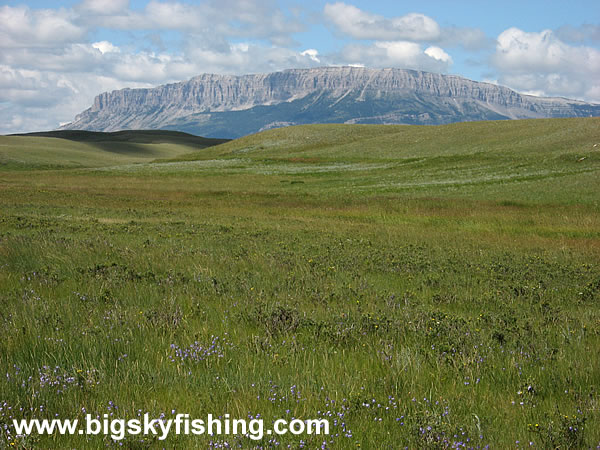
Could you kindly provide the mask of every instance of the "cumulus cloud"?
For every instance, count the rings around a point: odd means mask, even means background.
[[[101,42],[96,42],[92,44],[92,47],[98,50],[103,54],[108,53],[119,53],[120,49],[116,46],[114,46],[111,42],[105,41],[99,41]]]
[[[54,129],[61,123],[70,122],[76,114],[91,106],[92,99],[99,93],[127,87],[150,87],[154,84],[135,81],[122,81],[110,74],[106,75],[89,72],[60,73],[44,70],[29,70],[15,69],[0,65],[0,134],[29,131]]]
[[[2,6],[0,10],[0,48],[21,48],[31,46],[39,46],[50,47],[57,44],[76,41],[82,39],[86,33],[86,29],[74,23],[74,14],[70,11],[64,9],[54,10],[32,10],[25,6]]]
[[[346,45],[338,54],[333,56],[332,61],[338,64],[378,67],[397,67],[437,72],[446,72],[452,64],[452,57],[439,46],[431,46],[424,48],[423,43],[443,41],[444,36],[452,37],[441,28],[436,21],[425,15],[417,13],[410,13],[403,16],[388,18],[364,11],[354,6],[341,2],[326,4],[324,8],[325,19],[334,26],[337,31],[358,40],[369,41],[375,41],[367,44],[355,43]]]
[[[570,45],[562,41],[550,30],[545,30],[541,32],[526,32],[514,27],[506,30],[498,36],[496,50],[492,60],[499,72],[499,82],[519,90],[543,95],[556,96],[567,96],[586,99],[600,102],[600,50],[591,47]]]
[[[436,21],[422,14],[412,13],[400,17],[388,18],[366,12],[352,5],[338,2],[331,4],[326,4],[324,10],[325,17],[341,32],[357,39],[380,40],[395,40],[430,41],[439,39],[441,32],[440,28]]]
[[[67,44],[54,48],[39,48],[33,47],[17,49],[0,53],[0,63],[8,65],[15,68],[36,70],[52,72],[66,73],[76,71],[91,71],[104,69],[103,62],[101,58],[101,52],[88,44]]]
[[[235,38],[251,36],[256,39],[265,39],[276,45],[288,45],[293,44],[292,33],[303,31],[305,26],[296,18],[286,16],[279,8],[274,0],[207,0],[199,4],[192,4],[181,2],[167,2],[152,0],[141,10],[120,9],[113,14],[91,15],[84,17],[88,26],[98,26],[129,31],[134,30],[175,30],[188,33],[216,35]]]
[[[342,2],[325,4],[324,15],[326,21],[332,24],[337,31],[356,39],[365,40],[426,42],[437,43],[444,46],[461,46],[470,50],[480,50],[493,47],[494,40],[490,38],[479,28],[450,26],[442,27],[432,18],[420,13],[409,13],[402,16],[389,18],[367,12],[356,7]]]
[[[202,61],[202,69],[197,72],[202,72],[235,74],[240,72],[240,67],[245,68],[244,73],[265,73],[290,68],[315,67],[321,65],[321,61],[312,50],[300,52],[290,49],[276,46],[268,47],[246,42],[244,43],[230,44],[223,48],[200,48],[190,49],[188,53],[191,59],[197,61]]]
[[[442,62],[451,64],[452,63],[452,59],[444,50],[439,47],[433,46],[427,48],[423,53],[432,58]]]
[[[303,56],[307,56],[313,61],[317,63],[319,63],[321,62],[319,58],[318,57],[319,53],[318,50],[314,49],[308,49],[300,53]]]
[[[452,63],[452,58],[439,47],[428,47],[425,51],[421,45],[413,42],[403,41],[377,41],[371,45],[351,44],[346,46],[338,56],[338,63],[371,67],[395,67],[436,72],[447,72]]]
[[[48,91],[52,84],[48,81],[48,76],[40,72],[20,69],[15,69],[5,66],[0,66],[0,103],[5,102],[16,102],[22,105],[28,106],[32,105],[49,106],[57,102],[54,92]],[[59,88],[56,84],[54,87]]]

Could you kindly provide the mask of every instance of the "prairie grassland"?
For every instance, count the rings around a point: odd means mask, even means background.
[[[52,170],[5,166],[0,175],[0,447],[33,448],[147,448],[257,447],[262,448],[451,448],[594,447],[600,444],[600,307],[600,119],[572,119],[461,124],[440,127],[308,126],[269,131],[168,161],[136,164],[121,160],[98,167]],[[330,418],[330,436],[267,436],[259,442],[240,436],[170,436],[167,441],[138,436],[115,442],[110,436],[15,436],[11,418],[84,418],[86,413],[132,419],[148,411],[155,418],[184,412],[194,417],[229,414],[234,418]]]

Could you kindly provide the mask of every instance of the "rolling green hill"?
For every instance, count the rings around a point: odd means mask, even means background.
[[[158,158],[168,158],[222,143],[227,140],[203,138],[180,132],[157,130],[132,130],[110,133],[70,130],[62,130],[5,136],[0,136],[0,168],[54,168],[77,167],[94,167],[148,161]]]
[[[434,196],[533,202],[580,202],[598,205],[597,182],[600,166],[600,118],[579,119],[547,119],[461,123],[439,126],[353,125],[311,125],[274,129],[239,139],[195,153],[181,156],[165,164],[135,167],[136,171],[150,170],[155,173],[253,174],[261,177],[270,192],[282,192],[294,182],[293,189],[321,196],[336,195],[393,195],[399,193],[422,196]],[[228,189],[234,189],[236,177],[230,176]]]
[[[270,130],[234,140],[205,152],[192,155],[180,159],[205,159],[209,157],[223,157],[243,155],[247,158],[255,159],[316,158],[322,161],[362,161],[373,160],[400,161],[408,158],[453,156],[460,155],[503,155],[516,157],[536,157],[551,158],[570,153],[575,154],[593,150],[600,151],[594,144],[600,145],[600,118],[542,119],[511,121],[492,121],[468,122],[436,126],[390,125],[353,125],[335,124],[295,126]]]

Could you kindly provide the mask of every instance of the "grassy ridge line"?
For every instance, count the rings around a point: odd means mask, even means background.
[[[469,155],[481,153],[520,156],[523,152],[533,157],[553,157],[563,153],[583,154],[590,151],[596,143],[600,149],[600,118],[576,118],[572,119],[535,119],[529,120],[468,122],[437,126],[385,125],[350,125],[338,124],[304,125],[270,130],[234,140],[201,153],[178,156],[173,161],[182,161],[217,158],[240,157],[257,159],[282,158],[301,158],[306,162],[317,162],[325,160],[363,161],[375,159],[394,160],[407,158],[455,155]]]
[[[235,194],[245,193],[251,188],[254,195],[310,195],[316,198],[327,196],[343,198],[374,195],[455,198],[528,204],[585,204],[598,209],[597,180],[600,169],[600,119],[585,118],[464,123],[441,126],[332,125],[308,125],[271,130],[170,160],[160,160],[161,164],[143,164],[102,169],[111,173],[128,177],[155,176],[192,178],[204,182],[214,190]]]
[[[72,130],[64,130],[5,136],[0,136],[0,169],[6,169],[95,167],[144,162],[151,161],[158,158],[169,158],[207,148],[228,141],[223,139],[210,139],[179,132],[156,130],[131,130],[109,133]]]

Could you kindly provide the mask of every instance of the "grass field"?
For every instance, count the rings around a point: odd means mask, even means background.
[[[272,130],[191,153],[172,149],[172,144],[153,144],[152,158],[128,159],[87,143],[43,137],[0,137],[0,231],[0,448],[205,448],[209,447],[262,448],[585,448],[600,446],[600,118],[466,123],[436,127],[317,125]],[[154,418],[187,412],[192,417],[229,414],[233,418],[330,418],[330,436],[266,436],[259,442],[240,436],[170,436],[166,441],[138,436],[119,441],[104,436],[15,436],[12,418],[84,418],[86,413],[132,419],[147,412]]]

